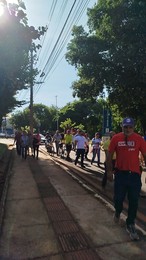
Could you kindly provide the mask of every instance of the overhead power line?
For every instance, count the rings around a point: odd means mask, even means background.
[[[46,68],[47,72],[46,70],[45,76],[46,75],[45,79],[47,78],[54,67],[58,58],[62,52],[64,48],[64,46],[66,46],[71,35],[71,31],[74,24],[78,24],[77,23],[80,19],[82,14],[84,11],[84,7],[86,6],[80,3],[80,6],[76,6],[76,10],[75,9],[74,12],[72,15],[70,23],[67,29],[66,30],[65,34],[62,34],[58,42],[58,46],[57,47],[53,53],[50,60],[49,59],[48,66]],[[79,9],[80,11],[80,13],[75,13],[77,12],[75,11]],[[75,16],[74,17],[74,13],[77,15]],[[89,2],[89,0],[85,1],[88,2]],[[81,6],[82,5],[84,6]]]
[[[34,85],[34,98],[42,86],[43,82],[45,81],[51,76],[61,61],[65,57],[63,52],[67,45],[70,39],[73,25],[77,25],[79,21],[85,12],[91,0],[61,0],[52,0],[51,5],[49,2],[50,8],[48,14],[48,19],[47,23],[48,30],[42,38],[40,43],[42,47],[38,52],[38,60],[36,66],[40,72],[40,74],[36,79],[36,82],[42,82],[42,83]],[[43,72],[44,76],[40,78],[40,75],[42,74]],[[25,95],[27,93],[25,90]],[[29,96],[29,89],[28,94]]]
[[[60,63],[58,61],[59,57],[60,59],[60,62],[64,56],[64,55],[60,58],[61,54],[62,54],[63,50],[67,44],[68,41],[70,36],[71,36],[72,27],[78,23],[83,14],[87,8],[88,4],[89,4],[90,0],[80,1],[75,0],[72,5],[65,21],[63,25],[55,43],[50,53],[44,66],[40,65],[44,68],[40,71],[42,71],[46,74],[45,75],[42,81],[44,81],[49,78],[50,74],[50,72],[54,71],[57,66],[55,65]],[[38,85],[36,89],[35,94],[37,94],[40,89],[42,85],[41,83],[40,85]],[[66,2],[65,0],[64,5],[66,8],[67,1]],[[50,49],[50,44],[49,46],[49,51]],[[60,20],[62,17],[61,15]],[[54,33],[53,38],[55,35]],[[46,54],[46,49],[45,52]]]

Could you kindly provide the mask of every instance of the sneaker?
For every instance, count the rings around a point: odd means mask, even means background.
[[[136,231],[135,226],[134,224],[129,224],[131,225],[127,225],[126,230],[130,236],[131,240],[139,240],[139,237]]]
[[[113,217],[113,219],[116,224],[119,223],[120,218],[120,214],[116,212],[115,213]]]

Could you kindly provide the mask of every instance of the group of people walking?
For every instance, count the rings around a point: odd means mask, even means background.
[[[142,173],[139,159],[141,154],[146,163],[146,142],[142,136],[134,132],[134,120],[128,117],[123,119],[122,124],[122,131],[117,134],[112,130],[109,134],[109,138],[106,142],[102,143],[99,132],[95,133],[95,137],[91,139],[92,151],[93,155],[91,161],[92,165],[97,155],[97,165],[100,166],[100,154],[101,144],[105,154],[105,171],[102,182],[102,186],[105,188],[107,181],[114,181],[114,205],[115,209],[114,220],[116,223],[120,223],[120,217],[123,210],[123,205],[126,195],[128,199],[128,212],[126,222],[126,230],[130,236],[131,240],[139,240],[139,236],[136,230],[135,225],[135,221],[138,208],[138,202],[142,184],[141,179],[141,175]],[[79,129],[75,135],[74,134],[73,140],[76,151],[75,166],[78,162],[80,156],[81,158],[81,167],[85,167],[84,163],[86,146],[89,152],[89,143],[83,131]],[[87,159],[87,153],[86,156]]]
[[[14,140],[14,144],[16,144],[16,146],[17,154],[21,156],[25,160],[31,151],[31,155],[35,158],[38,159],[39,151],[39,147],[41,139],[40,134],[38,133],[32,135],[31,133],[24,130],[25,131],[16,131]]]
[[[69,160],[70,158],[70,153],[72,149],[76,152],[75,160],[74,162],[76,166],[79,162],[79,158],[81,158],[80,164],[82,168],[85,168],[84,161],[85,159],[88,160],[89,146],[89,141],[92,147],[91,150],[92,154],[91,165],[95,162],[96,155],[97,157],[97,166],[101,167],[100,166],[100,154],[101,146],[105,153],[105,170],[102,182],[102,187],[105,188],[107,181],[114,181],[114,208],[115,206],[114,222],[119,223],[121,214],[123,210],[123,205],[126,195],[128,199],[128,212],[126,222],[126,229],[130,236],[131,240],[139,240],[139,236],[135,228],[135,221],[138,208],[138,202],[142,184],[141,179],[141,175],[142,173],[140,165],[139,156],[141,154],[146,164],[146,142],[144,138],[140,135],[134,132],[134,120],[128,117],[123,119],[122,126],[122,131],[117,134],[112,131],[109,134],[109,139],[103,143],[101,140],[100,133],[96,132],[94,137],[90,140],[87,133],[85,133],[80,129],[73,133],[69,128],[65,134],[60,134],[58,130],[56,132],[51,138],[55,144],[56,150],[56,154],[58,155],[59,146],[63,139],[63,141],[66,147],[66,159]],[[14,144],[15,142],[18,155],[22,155],[22,158],[26,159],[29,152],[29,148],[33,150],[33,156],[38,159],[39,147],[41,139],[39,133],[33,135],[29,132],[24,131],[22,132],[18,131],[15,136]]]
[[[55,148],[57,156],[59,155],[59,148],[63,146],[63,144],[65,144],[67,156],[66,157],[67,160],[71,159],[70,157],[70,153],[72,149],[73,150],[76,151],[76,155],[75,164],[77,164],[80,157],[81,157],[81,167],[85,167],[84,163],[84,159],[89,160],[88,158],[89,148],[89,144],[90,140],[87,133],[86,133],[80,129],[79,129],[72,131],[69,129],[64,133],[66,134],[62,134],[57,130],[56,132],[52,138],[55,144]],[[94,135],[96,136],[91,139],[92,151],[93,156],[91,162],[92,165],[95,161],[97,155],[97,164],[100,168],[100,156],[101,140],[99,132]]]

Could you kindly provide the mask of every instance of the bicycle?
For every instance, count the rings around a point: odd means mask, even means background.
[[[58,155],[63,159],[67,158],[66,157],[66,145],[63,143],[59,143]]]

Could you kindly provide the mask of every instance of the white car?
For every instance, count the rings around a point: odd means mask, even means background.
[[[40,134],[41,138],[41,144],[45,144],[46,140],[47,141],[44,135]]]
[[[6,134],[1,132],[0,134],[0,138],[5,138],[6,136]]]

